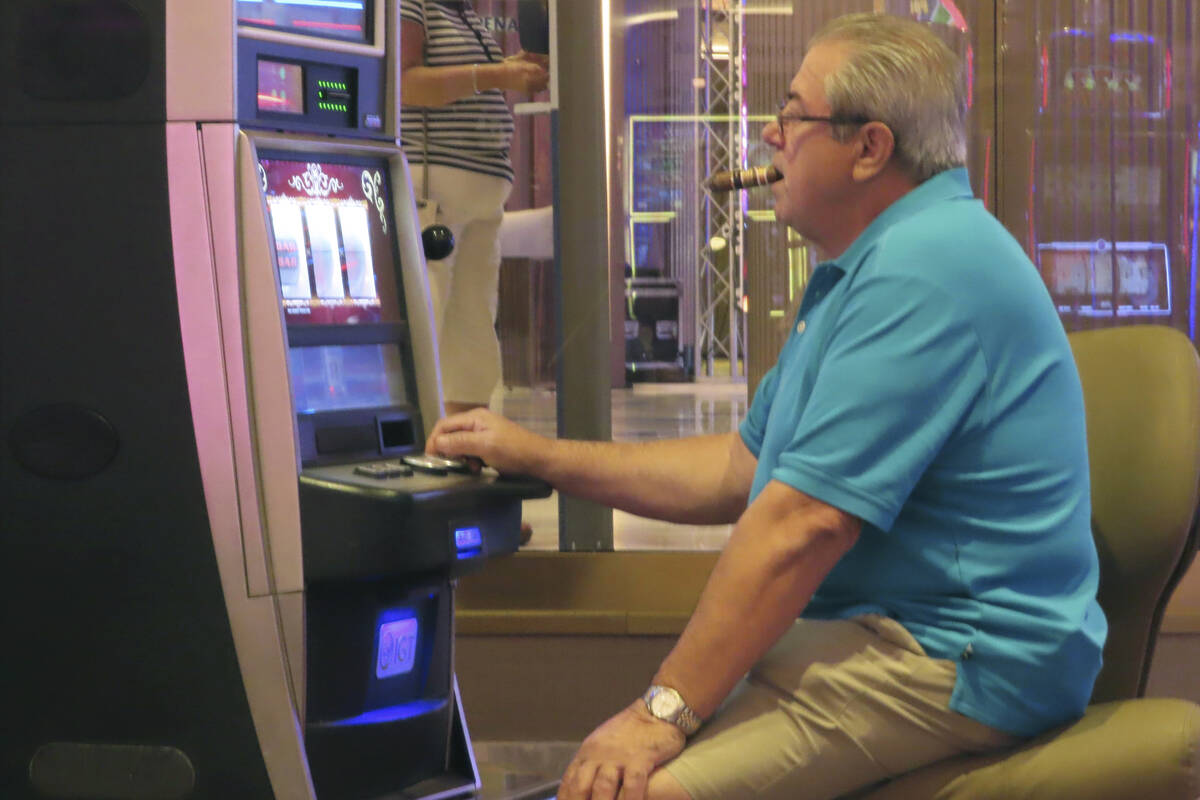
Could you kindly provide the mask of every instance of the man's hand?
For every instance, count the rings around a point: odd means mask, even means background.
[[[643,800],[650,774],[655,768],[678,755],[684,748],[686,737],[676,726],[653,717],[646,709],[643,701],[639,699],[603,724],[587,737],[565,772],[558,795],[558,800],[614,800],[620,795],[621,800]]]
[[[427,440],[425,449],[427,453],[451,457],[476,457],[503,474],[537,474],[537,468],[554,442],[483,408],[477,408],[465,413],[448,416],[438,421]]]

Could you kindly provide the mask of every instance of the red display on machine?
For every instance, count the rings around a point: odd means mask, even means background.
[[[263,158],[260,162],[260,177],[274,239],[282,305],[287,325],[356,324],[397,321],[399,316],[395,280],[393,227],[384,166]]]
[[[302,65],[261,59],[257,63],[257,107],[260,112],[297,114],[304,114],[304,74]]]

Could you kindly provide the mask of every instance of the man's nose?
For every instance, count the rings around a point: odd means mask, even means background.
[[[782,136],[776,121],[772,120],[764,125],[761,135],[762,141],[770,146],[778,148],[782,146]]]

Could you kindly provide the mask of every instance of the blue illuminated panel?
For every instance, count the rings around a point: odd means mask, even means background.
[[[369,711],[355,717],[331,723],[329,727],[348,727],[384,724],[417,717],[441,710],[450,702],[445,698],[415,700],[411,702]]]
[[[408,617],[384,622],[379,626],[377,639],[378,643],[375,672],[377,678],[381,679],[409,673],[414,666],[419,634],[419,626],[416,617]]]
[[[461,551],[467,549],[480,548],[482,545],[482,537],[480,527],[474,527],[456,528],[454,532],[456,548]]]

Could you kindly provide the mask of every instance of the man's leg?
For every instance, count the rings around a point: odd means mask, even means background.
[[[739,798],[802,800],[828,800],[887,778],[963,752],[983,752],[1015,745],[1016,739],[948,709],[957,670],[954,662],[928,658],[904,627],[887,618],[865,617],[846,621],[800,622],[773,647],[681,754],[663,767],[692,800],[735,800]],[[672,788],[668,782],[659,780],[665,793]],[[679,797],[664,793],[662,800]]]
[[[647,800],[693,800],[677,779],[672,776],[667,770],[659,769],[650,775],[647,787]]]

